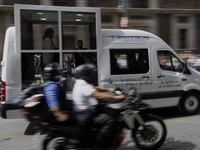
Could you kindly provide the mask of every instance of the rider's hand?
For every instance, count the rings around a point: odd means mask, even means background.
[[[123,95],[118,95],[120,96],[115,96],[114,100],[115,99],[116,100],[125,99],[127,97]]]
[[[67,120],[70,118],[60,110],[60,106],[54,106],[56,107],[51,107],[50,109],[56,118],[58,122],[62,122]]]
[[[62,77],[60,81],[63,82],[64,82],[68,79],[66,77]]]
[[[59,122],[63,122],[69,119],[68,115],[64,114],[60,114],[56,116],[57,121]]]
[[[114,92],[116,88],[109,88],[108,87],[107,92],[111,92],[110,93]]]

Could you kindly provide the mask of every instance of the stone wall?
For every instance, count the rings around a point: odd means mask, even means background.
[[[200,7],[200,1],[198,0],[159,0],[159,7],[161,8],[165,8],[180,9],[199,9]]]

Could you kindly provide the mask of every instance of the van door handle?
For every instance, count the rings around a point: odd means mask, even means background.
[[[149,78],[149,76],[143,76],[142,79],[146,79],[145,80]]]
[[[183,77],[182,81],[186,81],[188,79],[184,78]]]
[[[164,75],[160,75],[156,77],[159,78],[163,79],[165,76]]]

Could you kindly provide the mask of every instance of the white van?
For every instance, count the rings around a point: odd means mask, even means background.
[[[102,87],[125,87],[131,85],[135,86],[141,95],[141,99],[155,108],[178,106],[185,114],[191,115],[199,112],[200,102],[200,73],[188,66],[179,56],[176,52],[161,39],[155,35],[144,31],[124,29],[101,29],[100,9],[96,8],[88,8],[47,6],[27,5],[17,5],[15,7],[15,27],[11,27],[7,29],[5,38],[3,59],[1,63],[2,65],[2,89],[1,114],[2,118],[19,118],[20,115],[19,110],[5,110],[6,103],[11,101],[25,88],[29,86],[33,83],[41,82],[44,54],[53,54],[52,62],[57,61],[63,68],[67,68],[68,71],[72,71],[76,66],[77,59],[75,54],[89,54],[91,59],[95,60],[98,70],[98,85]],[[42,31],[50,27],[54,29],[54,37],[50,37],[58,49],[42,49],[44,36]],[[76,41],[81,38],[85,48],[79,49],[76,46]],[[69,85],[69,90],[72,90],[72,85]]]
[[[102,49],[99,53],[99,60],[103,60],[99,62],[99,84],[104,87],[117,86],[125,87],[131,85],[135,86],[138,90],[141,96],[141,99],[155,108],[178,106],[184,114],[194,114],[198,112],[200,105],[200,85],[199,87],[200,79],[200,73],[197,71],[189,67],[177,53],[161,39],[155,35],[144,31],[134,30],[106,29],[102,31]]]

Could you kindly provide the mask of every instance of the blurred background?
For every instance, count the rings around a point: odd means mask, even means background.
[[[97,7],[101,8],[101,21],[102,29],[118,29],[123,27],[120,24],[120,20],[122,16],[128,18],[127,27],[123,28],[132,29],[138,29],[147,31],[155,34],[160,37],[168,44],[186,61],[195,69],[199,70],[200,62],[200,0],[166,0],[105,0],[62,0],[0,0],[0,19],[1,17],[0,26],[0,60],[2,60],[4,39],[6,29],[11,26],[14,26],[14,4],[23,4],[44,5],[61,6],[84,7]],[[76,36],[72,34],[70,35],[70,39]]]

